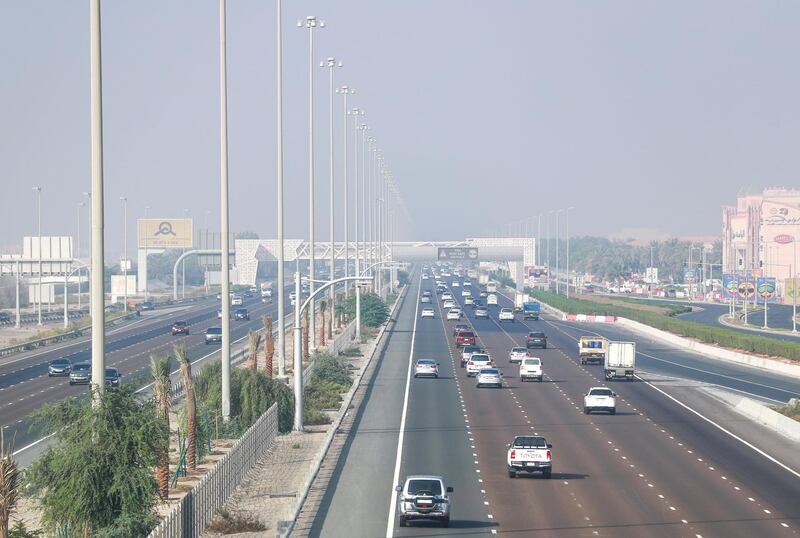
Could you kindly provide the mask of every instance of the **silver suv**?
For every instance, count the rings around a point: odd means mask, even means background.
[[[446,486],[444,480],[441,476],[425,475],[411,475],[407,477],[404,485],[397,485],[395,489],[399,494],[398,500],[399,526],[406,527],[408,522],[414,520],[429,520],[438,521],[441,527],[448,527],[450,521],[451,503],[448,494],[453,492],[453,488]]]

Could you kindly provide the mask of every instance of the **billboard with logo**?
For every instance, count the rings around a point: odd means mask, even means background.
[[[137,221],[138,239],[138,249],[192,248],[193,240],[192,219],[182,218],[177,219],[140,219]]]
[[[738,275],[732,274],[723,274],[722,282],[723,290],[723,294],[725,299],[731,299],[737,293],[738,287],[738,282],[739,278]]]
[[[762,205],[762,220],[765,225],[800,225],[800,209],[784,203],[765,201]]]
[[[800,287],[800,278],[785,278],[784,281],[784,300],[787,302],[800,302],[800,290],[797,288]]]
[[[759,302],[763,303],[768,302],[775,302],[777,297],[777,280],[773,277],[758,277],[756,280],[756,290]]]
[[[689,268],[684,268],[683,271],[683,278],[684,282],[688,283],[692,283],[695,282],[696,278],[696,273],[695,269]]]

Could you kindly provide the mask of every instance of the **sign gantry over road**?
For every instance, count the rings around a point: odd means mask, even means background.
[[[478,259],[478,248],[472,247],[438,247],[438,260],[464,260],[469,261]]]

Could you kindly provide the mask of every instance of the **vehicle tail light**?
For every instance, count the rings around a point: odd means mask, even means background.
[[[513,459],[515,459],[516,451],[512,449],[511,452],[510,458]]]
[[[469,365],[473,365],[474,364],[472,360],[470,360],[466,363]]]
[[[546,455],[547,459],[551,459],[551,452],[549,449],[546,453]]]

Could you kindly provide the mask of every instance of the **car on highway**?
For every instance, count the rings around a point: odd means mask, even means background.
[[[240,306],[243,304],[243,300],[242,296],[238,295],[233,295],[231,299],[231,305],[234,306]]]
[[[121,383],[121,377],[122,377],[117,368],[113,367],[106,367],[104,373],[104,377],[105,385],[111,387],[119,387]]]
[[[466,364],[466,371],[468,378],[477,375],[481,368],[485,368],[494,366],[490,356],[485,353],[473,353],[472,355]]]
[[[0,323],[5,323],[10,322],[12,318],[10,314],[9,313],[4,311],[0,311]]]
[[[218,326],[216,327],[210,327],[206,329],[205,336],[205,344],[222,343],[222,328]]]
[[[430,307],[426,307],[421,310],[421,318],[435,318],[435,314],[434,309]]]
[[[489,315],[488,309],[484,306],[478,306],[474,311],[476,319],[488,319]]]
[[[528,356],[528,352],[526,347],[513,347],[509,353],[509,362],[512,364],[519,363]]]
[[[423,303],[428,303],[428,304],[432,302],[431,299],[431,297],[427,295],[423,295],[420,300],[422,304]]]
[[[453,336],[457,335],[461,332],[470,330],[468,325],[463,323],[458,323],[454,325],[453,330]]]
[[[218,319],[222,319],[223,315],[223,313],[222,309],[218,309],[217,313],[217,317]]]
[[[91,365],[87,361],[73,365],[72,370],[71,369],[69,383],[70,385],[81,384],[89,384],[91,380]]]
[[[138,309],[141,311],[150,311],[154,310],[155,306],[153,302],[149,301],[144,301],[138,305]]]
[[[461,297],[471,297],[471,291],[467,289],[462,289],[461,295],[463,296]]]
[[[482,347],[475,345],[467,345],[462,348],[461,354],[460,365],[463,369],[473,353],[479,353],[483,352]]]
[[[423,279],[421,280],[425,280],[429,279],[429,275],[427,273],[423,273],[421,278]]]
[[[460,287],[460,282],[456,280],[455,280],[451,282],[451,287]]]
[[[404,485],[396,485],[395,490],[399,493],[398,501],[399,527],[406,527],[409,522],[419,520],[430,520],[438,522],[441,527],[448,527],[450,522],[451,506],[451,501],[448,494],[453,492],[453,488],[445,485],[444,477],[431,475],[411,475],[406,478]]]
[[[520,381],[524,382],[528,380],[538,380],[539,382],[543,381],[543,377],[542,362],[540,358],[534,357],[527,357],[522,359],[519,370]]]
[[[515,322],[515,318],[513,309],[509,308],[501,308],[498,317],[499,322],[509,321],[511,322]]]
[[[234,311],[233,315],[233,319],[241,321],[250,319],[249,312],[246,308],[239,308]]]
[[[451,300],[455,299],[454,298],[451,292],[443,292],[441,298],[444,301]]]
[[[508,474],[510,478],[515,478],[519,472],[534,473],[538,472],[542,474],[543,478],[550,479],[552,472],[552,445],[548,443],[544,437],[538,436],[516,436],[512,443],[507,444],[507,464]]]
[[[467,301],[466,302],[467,304],[471,304],[471,305],[473,309],[477,309],[478,307],[485,306],[483,301],[479,298],[471,298],[472,300],[471,302]]]
[[[171,330],[171,335],[179,335],[177,334],[185,335],[190,335],[190,330],[188,322],[184,320],[178,320],[173,323]]]
[[[442,305],[444,309],[454,308],[455,306],[455,302],[451,299],[447,299],[449,300],[444,300]]]
[[[468,296],[464,298],[464,304],[467,305],[473,305],[474,303],[474,299],[470,296]]]
[[[456,321],[461,319],[463,314],[460,308],[456,307],[453,307],[448,310],[446,318],[448,321],[455,320],[457,320]]]
[[[481,368],[476,375],[476,387],[493,386],[498,388],[502,388],[502,377],[500,371],[496,368],[493,367],[489,368]]]
[[[526,347],[529,349],[534,348],[538,348],[547,349],[547,340],[546,336],[544,332],[538,331],[532,331],[527,334],[526,340]]]
[[[471,287],[472,285],[472,284],[471,280],[467,279],[465,280],[464,280],[462,285],[466,287]]]
[[[438,372],[439,363],[432,359],[418,359],[415,364],[414,376],[415,378],[422,377],[431,377],[438,378]]]
[[[69,359],[65,358],[58,358],[50,361],[48,365],[48,377],[59,376],[69,376],[72,370],[72,363]]]
[[[487,292],[485,290],[481,290],[479,293],[479,297],[484,298],[488,297],[487,296]]]
[[[455,342],[457,347],[463,347],[469,345],[476,345],[476,337],[474,332],[470,331],[462,331],[457,334],[455,338]]]
[[[607,412],[612,415],[616,415],[616,395],[609,387],[591,387],[584,398],[584,414],[590,414],[598,411]]]

